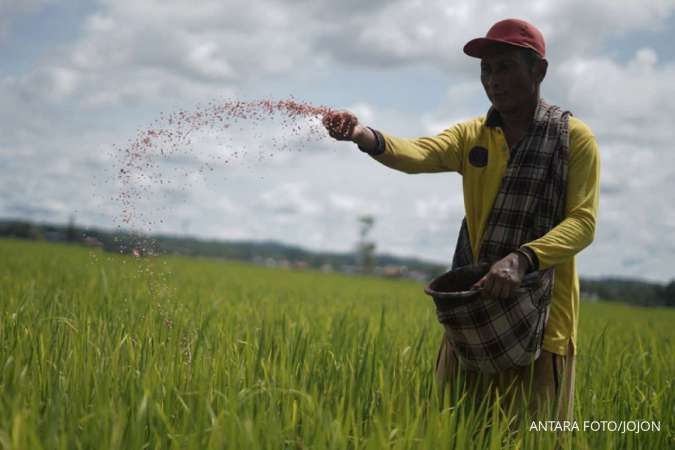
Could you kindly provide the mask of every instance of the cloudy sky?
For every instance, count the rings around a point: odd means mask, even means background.
[[[511,16],[535,22],[547,38],[549,73],[543,85],[543,97],[572,111],[595,131],[602,157],[601,207],[595,242],[579,256],[580,273],[586,276],[634,276],[664,281],[675,277],[675,147],[675,50],[675,0],[466,1],[240,0],[209,1],[139,0],[0,0],[0,216],[63,223],[74,213],[77,223],[111,228],[120,224],[119,179],[120,149],[162,114],[193,109],[210,101],[293,98],[354,111],[363,122],[388,133],[406,137],[436,134],[457,121],[484,114],[489,105],[479,83],[479,63],[460,51],[465,41],[484,34],[493,22]],[[404,175],[381,166],[348,144],[313,135],[304,140],[288,134],[276,120],[197,133],[190,149],[174,153],[156,165],[165,182],[147,186],[136,206],[154,218],[144,221],[148,231],[178,233],[222,239],[274,239],[314,249],[346,251],[353,247],[358,234],[357,217],[371,213],[377,220],[372,236],[381,252],[418,257],[444,263],[450,260],[463,212],[460,178],[457,174]]]

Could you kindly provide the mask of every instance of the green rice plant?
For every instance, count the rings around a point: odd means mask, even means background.
[[[433,379],[434,365],[442,330],[436,320],[433,305],[418,283],[303,271],[264,268],[228,261],[167,257],[147,259],[108,254],[72,246],[0,240],[0,449],[488,449],[515,448],[522,449],[675,448],[673,429],[675,399],[673,395],[675,310],[645,309],[606,303],[582,304],[577,365],[575,419],[581,429],[586,422],[642,420],[659,422],[661,431],[621,432],[583,430],[570,432],[534,431],[530,419],[514,421],[518,406],[506,411],[494,402],[478,402],[457,386],[441,400]]]

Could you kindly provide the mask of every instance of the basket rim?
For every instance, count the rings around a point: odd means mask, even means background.
[[[481,291],[481,289],[472,289],[460,291],[439,291],[432,287],[445,277],[451,274],[457,276],[464,272],[469,273],[479,272],[481,277],[489,270],[491,264],[485,263],[478,263],[464,266],[449,270],[433,278],[427,285],[424,290],[426,294],[431,296],[435,299],[468,299],[478,295]]]
[[[433,278],[424,288],[424,292],[436,300],[455,299],[470,299],[479,296],[482,292],[482,288],[459,291],[439,291],[431,287],[437,282],[450,274],[458,275],[464,272],[478,271],[482,273],[481,278],[490,268],[492,264],[486,263],[473,264],[463,266],[449,270]],[[530,287],[536,284],[540,279],[542,271],[533,271],[525,275],[518,289]]]

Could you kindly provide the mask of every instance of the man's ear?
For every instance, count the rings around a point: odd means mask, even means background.
[[[546,59],[542,58],[535,63],[534,70],[535,79],[539,85],[543,81],[546,75],[548,66],[548,62]]]

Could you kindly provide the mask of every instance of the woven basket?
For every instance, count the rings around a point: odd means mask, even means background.
[[[444,326],[448,337],[460,362],[467,368],[487,373],[493,373],[529,364],[539,356],[550,303],[550,295],[541,295],[551,289],[550,283],[545,283],[548,278],[542,277],[542,272],[534,272],[527,275],[512,297],[505,299],[498,299],[483,295],[479,289],[472,289],[473,285],[485,275],[490,268],[489,264],[469,265],[447,272],[432,280],[425,289],[425,293],[432,297],[436,306],[438,319]]]

